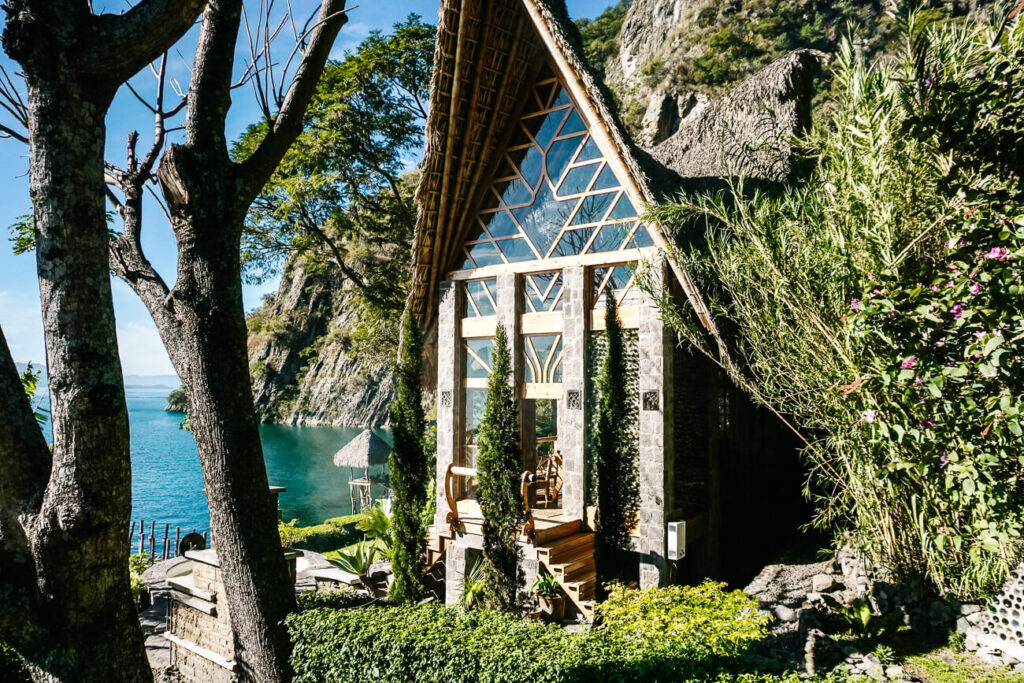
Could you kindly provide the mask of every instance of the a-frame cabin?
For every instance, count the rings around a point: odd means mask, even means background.
[[[592,524],[596,502],[592,440],[596,398],[594,383],[603,347],[605,294],[614,295],[627,334],[631,371],[625,378],[635,409],[640,491],[639,521],[633,536],[640,586],[739,574],[740,560],[771,541],[764,520],[776,513],[786,532],[794,527],[777,501],[796,497],[793,449],[774,420],[755,409],[710,363],[682,346],[635,283],[639,264],[711,329],[711,316],[686,274],[663,259],[661,249],[670,244],[660,226],[641,221],[646,206],[679,189],[681,177],[630,143],[609,107],[607,95],[581,57],[579,37],[560,0],[442,0],[426,151],[417,197],[419,212],[415,243],[412,309],[427,332],[427,363],[437,380],[437,510],[429,541],[430,559],[445,562],[448,601],[457,601],[468,559],[481,547],[480,509],[475,499],[475,432],[482,410],[496,328],[503,325],[510,340],[521,424],[523,494],[532,516],[522,537],[527,577],[544,566],[557,577],[580,612],[589,613],[595,589]],[[668,561],[668,522],[686,522],[685,559]],[[761,501],[774,501],[773,509],[755,507]]]

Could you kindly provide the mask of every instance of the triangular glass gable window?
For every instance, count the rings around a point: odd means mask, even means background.
[[[637,210],[626,195],[622,182],[602,153],[585,120],[563,85],[546,66],[530,92],[523,114],[515,127],[475,221],[474,233],[466,243],[460,260],[466,268],[622,250],[651,243],[645,228],[637,228]]]

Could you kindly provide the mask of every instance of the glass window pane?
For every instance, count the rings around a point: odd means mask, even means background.
[[[567,173],[559,189],[559,196],[565,196],[579,194],[585,192],[598,167],[597,163],[573,168]]]
[[[488,378],[491,370],[491,357],[495,341],[491,338],[483,338],[481,339],[465,339],[463,346],[464,355],[463,374],[464,378]]]
[[[574,108],[562,128],[559,135],[564,136],[586,131],[586,126],[578,112]]]
[[[549,143],[554,136],[565,119],[568,111],[563,109],[548,113],[549,114],[532,117],[524,120],[523,125],[541,147],[546,149]]]
[[[494,304],[496,289],[496,279],[469,281],[465,283],[467,299],[466,304],[466,317],[495,316]]]
[[[552,183],[556,183],[561,177],[565,169],[568,165],[583,139],[582,136],[558,140],[551,145],[546,158],[547,171]]]
[[[503,263],[498,251],[492,242],[481,242],[470,247],[470,255],[477,267],[483,267]]]
[[[580,162],[598,159],[602,157],[601,153],[597,145],[594,141],[593,138],[588,136],[587,142],[576,161]]]
[[[542,175],[544,155],[541,149],[535,145],[532,145],[517,165],[523,178],[530,187],[536,190]]]
[[[607,220],[615,220],[629,218],[634,218],[637,214],[631,201],[626,196],[624,192],[609,216]]]
[[[527,207],[513,210],[513,214],[526,235],[540,254],[546,254],[578,200],[561,201],[554,198],[546,183],[542,187],[538,192],[534,203]]]
[[[529,312],[541,312],[562,310],[562,293],[561,271],[526,275],[524,282],[524,287],[527,297],[526,302]]]
[[[518,228],[513,221],[510,215],[505,210],[490,214],[483,214],[481,219],[486,228],[488,233],[493,237],[502,237],[515,235],[519,234]]]
[[[496,184],[495,189],[502,201],[507,206],[516,206],[526,204],[533,200],[533,192],[522,181],[517,178],[510,181],[502,181]]]
[[[522,238],[515,238],[496,241],[498,246],[509,262],[519,262],[537,259],[537,256],[530,247],[526,240]]]
[[[554,100],[551,105],[552,108],[558,108],[570,104],[570,99],[567,92],[559,86]]]
[[[614,251],[620,249],[628,234],[632,224],[612,224],[603,226],[588,250],[588,253],[592,253],[610,251]]]
[[[564,233],[551,255],[551,257],[567,256],[579,255],[583,251],[595,229],[593,228],[581,228],[583,229],[568,230]]]
[[[654,242],[645,226],[641,225],[637,230],[634,236],[632,237],[628,246],[632,248],[641,248],[654,246]]]
[[[561,362],[562,340],[560,333],[553,335],[524,335],[523,340],[525,375],[525,381],[531,383],[550,383],[561,382]]]
[[[582,201],[581,207],[572,221],[571,225],[580,225],[590,223],[596,223],[601,221],[615,197],[616,197],[616,192],[603,194],[586,196]]]
[[[596,181],[593,188],[595,190],[619,188],[620,184],[609,164],[605,164],[603,169]]]

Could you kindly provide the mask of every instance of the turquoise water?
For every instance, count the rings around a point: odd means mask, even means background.
[[[180,525],[183,534],[195,528],[200,533],[209,529],[209,519],[197,449],[191,433],[177,428],[182,416],[164,412],[168,388],[129,387],[126,391],[131,432],[133,520],[145,519],[147,532],[152,521],[158,522],[158,537],[163,537],[163,524],[170,524],[171,536]],[[287,487],[287,491],[279,497],[284,520],[298,518],[303,525],[318,523],[328,518],[351,513],[348,486],[349,469],[333,466],[332,455],[362,430],[356,429],[320,427],[296,427],[280,425],[262,425],[260,429],[270,484]],[[389,442],[391,435],[382,434]]]

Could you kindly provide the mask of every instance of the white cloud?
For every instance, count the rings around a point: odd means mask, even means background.
[[[367,23],[363,22],[350,22],[343,26],[329,57],[334,60],[339,60],[344,58],[346,51],[354,51],[363,40],[369,36],[370,32],[374,27]]]
[[[130,322],[118,325],[117,332],[121,363],[125,375],[151,375],[174,374],[174,370],[158,332],[152,323],[139,323]]]

